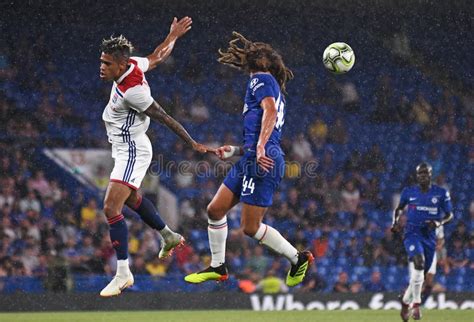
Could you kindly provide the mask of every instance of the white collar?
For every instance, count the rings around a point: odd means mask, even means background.
[[[130,67],[128,69],[116,82],[118,84],[120,84],[123,80],[126,77],[131,73],[135,66],[133,63],[130,63]]]

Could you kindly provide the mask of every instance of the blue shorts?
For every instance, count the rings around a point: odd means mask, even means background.
[[[254,152],[246,152],[238,162],[234,164],[230,171],[227,175],[223,182],[225,186],[229,188],[236,196],[239,196],[241,202],[251,205],[263,207],[269,207],[272,203],[274,193],[284,175],[285,167],[284,159],[282,153],[274,153],[266,155],[274,160],[274,168],[268,172],[266,172],[256,164],[256,156]]]
[[[436,240],[425,238],[417,234],[406,234],[404,239],[404,243],[405,249],[408,255],[408,258],[411,259],[416,255],[420,254],[424,256],[425,262],[425,274],[430,268],[434,257],[436,246]]]

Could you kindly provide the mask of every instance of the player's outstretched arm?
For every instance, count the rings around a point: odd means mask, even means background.
[[[189,134],[180,123],[173,118],[168,114],[164,110],[155,100],[152,104],[143,112],[152,119],[165,125],[169,128],[196,151],[201,153],[210,152],[215,152],[215,149],[206,146],[196,142]]]
[[[191,29],[192,19],[189,17],[185,17],[179,20],[175,16],[170,27],[170,31],[168,35],[164,41],[155,49],[153,53],[148,56],[147,57],[149,61],[149,66],[148,70],[154,69],[157,65],[164,61],[171,53],[174,47],[176,40],[182,36]]]

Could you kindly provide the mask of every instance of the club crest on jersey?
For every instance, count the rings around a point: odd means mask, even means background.
[[[251,89],[257,84],[259,80],[258,78],[253,78],[255,79],[252,79],[250,83],[250,87]]]
[[[439,200],[435,197],[434,196],[431,200],[433,204],[436,204],[438,201]]]
[[[116,93],[115,93],[112,99],[112,103],[116,104],[115,103],[117,102],[118,98],[118,94]]]

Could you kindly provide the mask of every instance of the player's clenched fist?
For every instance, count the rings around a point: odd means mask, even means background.
[[[236,146],[225,145],[220,147],[215,150],[216,155],[222,160],[226,160],[236,155],[241,155],[241,148],[237,146]]]
[[[434,230],[441,226],[441,222],[440,222],[436,220],[429,220],[425,221],[425,222],[430,230]]]

